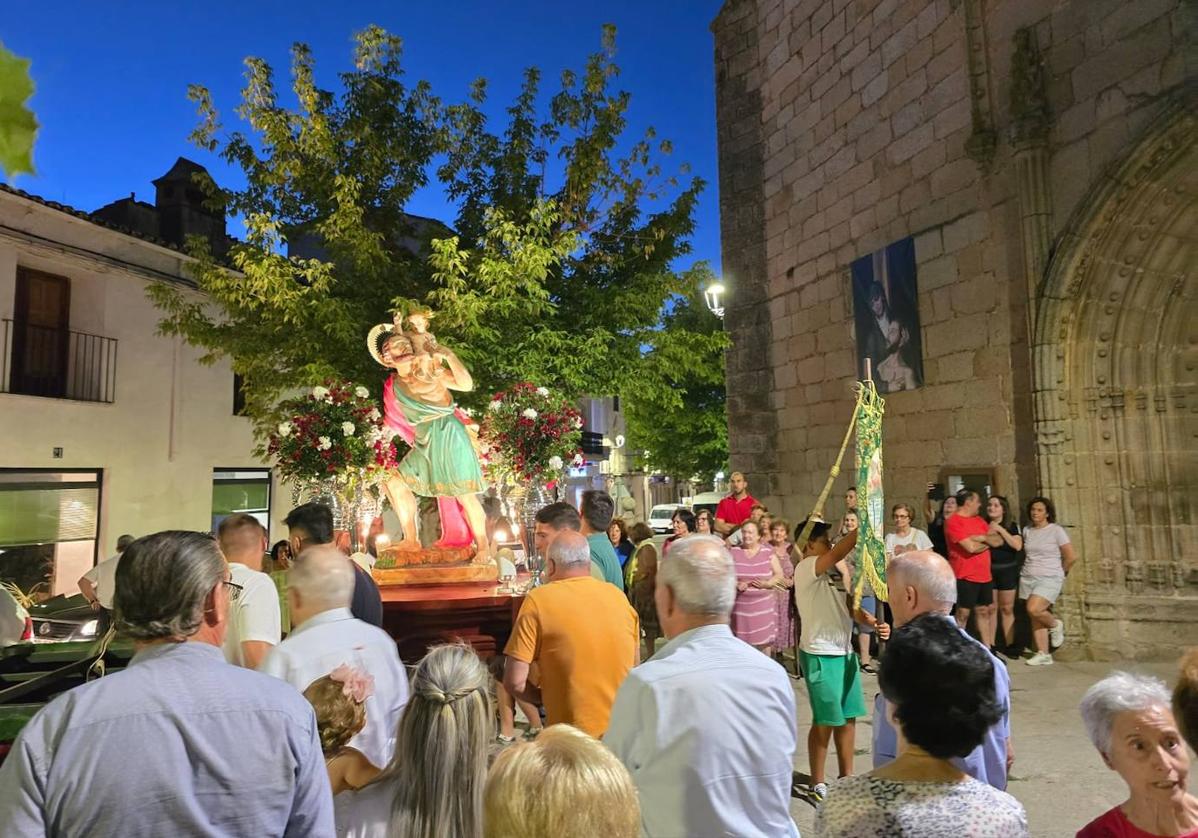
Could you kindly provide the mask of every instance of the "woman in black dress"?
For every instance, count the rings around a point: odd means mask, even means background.
[[[990,548],[992,574],[994,585],[994,602],[998,610],[1004,643],[1003,651],[1009,650],[1014,644],[1014,607],[1020,574],[1021,554],[1023,546],[1022,535],[1017,524],[1011,515],[1008,501],[1005,497],[996,495],[989,498],[986,507],[986,516],[991,532],[1002,536],[1003,545]]]

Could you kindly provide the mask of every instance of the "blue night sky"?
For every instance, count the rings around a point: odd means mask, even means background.
[[[277,86],[286,89],[290,44],[301,40],[313,46],[320,84],[336,90],[336,73],[349,67],[352,33],[373,22],[404,38],[408,79],[426,79],[445,102],[465,100],[471,80],[481,76],[490,80],[489,113],[498,117],[517,92],[523,69],[533,64],[543,70],[542,92],[553,92],[562,68],[583,69],[586,56],[599,48],[602,24],[614,23],[618,30],[619,87],[632,93],[627,136],[634,140],[649,125],[674,142],[673,163],[687,162],[708,184],[699,204],[693,257],[720,269],[712,39],[709,28],[722,0],[606,0],[599,2],[445,0],[441,2],[265,1],[182,3],[142,0],[51,2],[9,0],[0,22],[0,43],[31,61],[37,91],[31,104],[42,126],[34,152],[38,175],[15,177],[12,186],[89,211],[132,192],[153,202],[152,180],[165,172],[180,154],[205,164],[221,183],[236,184],[240,178],[215,157],[186,142],[197,119],[185,94],[189,82],[209,86],[226,125],[233,125],[246,55],[263,56],[282,76]],[[408,207],[414,213],[451,220],[454,214],[435,184],[418,195]]]

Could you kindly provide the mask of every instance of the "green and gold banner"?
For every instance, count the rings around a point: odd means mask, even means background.
[[[859,529],[852,585],[854,607],[859,607],[867,583],[879,600],[888,601],[884,531],[885,505],[883,492],[882,423],[884,400],[878,393],[872,379],[858,383],[860,387],[856,418],[856,438],[858,513]]]

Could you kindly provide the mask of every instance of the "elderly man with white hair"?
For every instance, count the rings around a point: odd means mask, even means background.
[[[628,768],[641,796],[642,835],[663,837],[684,835],[799,836],[789,810],[793,760],[797,742],[796,699],[785,670],[731,633],[729,622],[736,595],[736,570],[731,556],[719,536],[693,535],[676,543],[658,569],[655,598],[660,624],[669,642],[649,661],[632,670],[618,691],[604,742]]]
[[[345,556],[334,545],[311,546],[299,554],[288,572],[288,606],[294,628],[288,637],[269,651],[259,670],[290,683],[301,693],[314,681],[328,674],[344,663],[370,674],[374,682],[373,694],[365,700],[366,724],[350,741],[348,746],[360,751],[375,767],[384,768],[388,765],[394,752],[398,721],[409,694],[408,680],[393,639],[380,628],[353,617],[350,609],[356,576]]]
[[[525,598],[505,649],[504,686],[509,693],[532,704],[544,704],[548,724],[568,723],[598,738],[606,730],[615,693],[631,668],[639,661],[639,618],[620,589],[591,575],[591,545],[582,534],[567,529],[559,531],[549,543],[546,558],[549,583],[532,590]],[[529,677],[532,663],[539,665],[540,683],[535,685]]]
[[[1078,838],[1104,838],[1112,836],[1198,836],[1198,799],[1186,791],[1190,758],[1172,711],[1169,694],[1163,682],[1155,678],[1124,672],[1114,672],[1091,687],[1082,699],[1080,710],[1088,735],[1107,766],[1118,773],[1130,789],[1128,799],[1092,821],[1077,833]]]
[[[957,587],[957,580],[952,568],[944,558],[931,550],[905,552],[895,556],[887,567],[890,604],[895,626],[902,626],[920,614],[937,613],[951,620]],[[954,763],[967,774],[1000,790],[1006,789],[1009,770],[1014,758],[1010,740],[1010,677],[1004,663],[986,649],[994,665],[996,698],[1005,710],[1002,719],[989,729],[981,744],[964,759],[955,759]],[[873,766],[877,768],[894,760],[897,755],[897,732],[887,712],[883,695],[876,695],[873,722]],[[889,636],[889,625],[878,626],[879,636],[886,640]],[[977,642],[961,628],[962,634]]]

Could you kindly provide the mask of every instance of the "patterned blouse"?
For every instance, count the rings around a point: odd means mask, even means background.
[[[1025,811],[1015,798],[970,777],[955,783],[887,780],[865,774],[844,778],[830,785],[827,797],[817,814],[816,835],[831,838],[1025,838],[1029,835]]]

